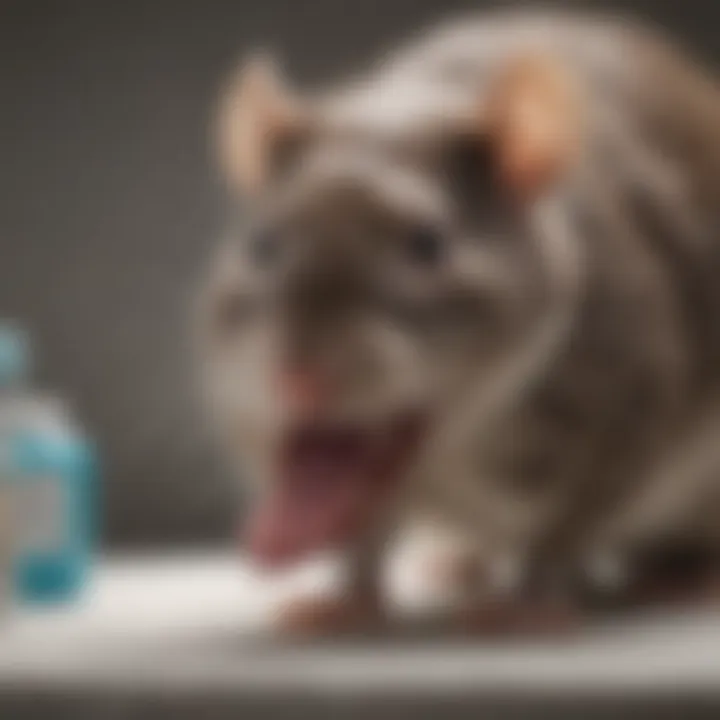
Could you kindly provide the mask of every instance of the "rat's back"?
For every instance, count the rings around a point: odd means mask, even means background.
[[[617,386],[594,412],[615,412],[616,443],[610,427],[599,451],[611,457],[579,483],[568,514],[550,534],[550,544],[566,543],[579,525],[602,527],[608,507],[621,508],[606,526],[610,537],[656,535],[701,523],[703,507],[714,523],[720,462],[711,451],[720,426],[720,239],[718,232],[720,196],[720,91],[713,75],[675,43],[643,25],[622,19],[563,14],[501,12],[475,16],[443,26],[381,61],[375,72],[332,96],[331,106],[339,119],[391,133],[406,133],[466,112],[470,114],[508,60],[519,55],[559,60],[576,83],[584,127],[582,160],[566,193],[566,211],[578,220],[578,241],[594,264],[588,269],[573,332],[573,349],[561,355],[545,376],[550,395],[577,373],[578,357],[599,352],[630,368],[647,367],[639,374],[659,379],[649,395],[666,398],[645,417],[641,408],[621,409],[630,387]],[[652,333],[664,338],[662,347],[647,339]],[[604,486],[600,493],[588,489],[595,483]],[[617,408],[608,410],[615,393]]]

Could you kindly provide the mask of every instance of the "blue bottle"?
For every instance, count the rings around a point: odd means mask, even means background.
[[[23,604],[49,603],[73,600],[87,582],[93,549],[97,475],[95,450],[74,421],[66,405],[56,398],[30,391],[26,386],[30,354],[27,339],[21,332],[8,326],[0,326],[0,473],[10,492],[13,547],[12,552],[13,583],[16,595]]]

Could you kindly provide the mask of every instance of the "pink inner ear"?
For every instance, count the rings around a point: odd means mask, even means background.
[[[284,86],[274,65],[267,58],[260,58],[245,66],[231,83],[222,100],[219,119],[218,144],[221,164],[229,184],[246,193],[255,193],[263,187],[270,173],[274,149],[288,134],[296,132],[304,125],[305,119],[297,101]]]
[[[500,172],[508,186],[521,198],[529,199],[540,194],[566,171],[577,151],[578,131],[578,109],[569,81],[561,66],[546,61],[525,59],[512,66],[497,87],[489,102],[489,125],[497,140]]]

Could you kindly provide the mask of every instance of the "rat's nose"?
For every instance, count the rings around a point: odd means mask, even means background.
[[[326,406],[329,396],[328,380],[321,372],[317,370],[297,365],[283,367],[277,376],[280,399],[293,415],[304,417],[317,414]]]

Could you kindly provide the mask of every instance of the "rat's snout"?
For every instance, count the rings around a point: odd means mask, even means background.
[[[297,329],[301,332],[311,331],[321,326],[341,325],[351,313],[356,311],[362,302],[363,292],[363,273],[357,258],[343,245],[339,247],[331,247],[319,246],[318,257],[304,257],[291,268],[284,279],[282,290],[282,309],[287,319],[289,330]]]
[[[380,388],[380,359],[363,331],[364,319],[358,314],[333,314],[332,323],[328,317],[301,318],[294,314],[291,326],[286,325],[282,335],[283,350],[279,354],[275,375],[280,404],[294,417],[320,416],[329,417],[345,415],[360,404],[360,400]]]
[[[328,404],[330,397],[330,389],[328,381],[324,374],[316,369],[286,364],[280,367],[276,376],[278,394],[281,402],[292,415],[301,417],[314,416],[320,413]]]
[[[356,362],[350,347],[356,346],[353,328],[361,312],[362,295],[357,271],[341,258],[326,255],[321,259],[296,266],[284,279],[278,310],[280,337],[279,363],[276,371],[277,387],[282,404],[290,410],[304,415],[332,409],[329,405],[339,403],[347,393]]]
[[[347,350],[351,332],[338,315],[331,324],[324,309],[321,314],[298,312],[296,307],[295,312],[287,313],[281,328],[281,350],[278,357],[278,363],[274,373],[279,401],[289,414],[296,417],[330,415],[350,392],[354,361]]]

